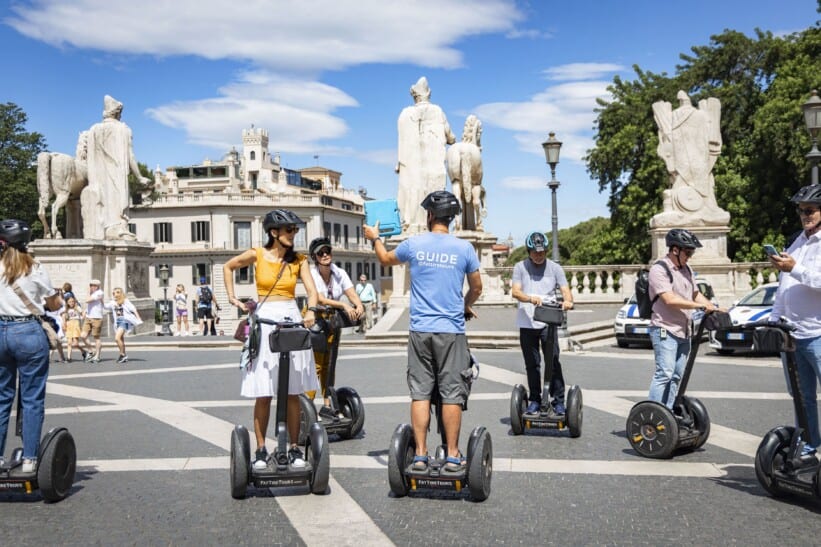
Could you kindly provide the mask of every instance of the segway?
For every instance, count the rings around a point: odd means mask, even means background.
[[[313,494],[326,494],[329,480],[329,454],[327,432],[315,422],[310,425],[305,442],[306,466],[299,469],[290,465],[288,455],[288,437],[286,423],[290,360],[290,352],[311,349],[310,332],[300,324],[288,321],[272,322],[262,319],[256,321],[274,325],[267,341],[271,351],[279,353],[278,386],[276,408],[276,433],[277,445],[274,453],[270,455],[265,469],[257,470],[251,464],[251,454],[249,432],[243,425],[236,425],[231,435],[230,462],[231,496],[236,499],[244,498],[250,483],[257,488],[307,486]]]
[[[449,472],[445,468],[447,453],[438,382],[434,384],[431,406],[436,418],[437,428],[441,436],[442,444],[437,447],[433,457],[429,457],[427,469],[423,471],[414,470],[412,464],[416,449],[416,445],[411,424],[405,423],[398,425],[392,436],[389,449],[388,470],[388,478],[391,492],[397,497],[404,497],[410,492],[425,490],[439,490],[461,492],[466,488],[474,501],[484,501],[489,497],[491,489],[492,469],[492,437],[483,425],[473,429],[468,440],[465,468],[458,472]],[[478,377],[478,366],[471,354],[471,366],[462,372],[468,384],[468,396],[472,382]],[[467,401],[462,408],[467,411]]]
[[[312,329],[312,343],[314,351],[321,353],[328,364],[326,395],[329,399],[329,406],[333,414],[333,419],[323,417],[319,421],[314,403],[304,394],[300,396],[301,414],[301,422],[300,438],[311,423],[318,422],[329,434],[335,434],[346,440],[357,436],[364,429],[365,413],[362,401],[356,390],[350,387],[335,388],[335,373],[340,337],[341,328],[357,326],[359,322],[351,321],[347,314],[334,308],[322,308],[320,312],[321,316]],[[329,343],[327,338],[330,333],[334,334]]]
[[[758,351],[783,352],[785,356],[787,375],[791,390],[798,427],[788,426],[778,426],[769,431],[763,438],[757,450],[754,465],[757,479],[767,492],[775,497],[783,497],[793,495],[809,499],[821,497],[821,483],[819,479],[821,468],[815,455],[802,455],[806,442],[801,438],[808,429],[808,420],[804,405],[804,399],[799,387],[799,381],[794,352],[795,348],[791,332],[795,328],[787,323],[780,322],[772,324],[757,323],[753,334],[754,346]]]
[[[10,461],[0,463],[0,492],[19,492],[30,493],[39,490],[45,502],[57,502],[63,500],[68,494],[73,484],[76,467],[76,448],[73,437],[65,427],[54,427],[45,434],[40,443],[35,471],[28,473],[22,473],[23,449],[19,447],[13,450]],[[22,438],[22,405],[20,399],[20,391],[18,387],[16,427],[16,435]]]
[[[633,406],[626,421],[626,434],[632,448],[640,455],[647,458],[664,459],[672,457],[676,452],[693,451],[703,446],[709,438],[711,422],[706,408],[700,400],[685,395],[689,380],[705,328],[710,331],[732,324],[728,314],[723,312],[712,312],[705,314],[691,341],[691,348],[672,411],[666,405],[653,401],[641,401]],[[704,307],[698,311],[704,312]]]
[[[551,356],[549,363],[545,363],[544,372],[543,396],[540,409],[534,413],[527,413],[528,393],[526,388],[520,384],[516,384],[512,391],[510,401],[510,414],[511,428],[514,435],[520,435],[531,429],[556,429],[560,431],[569,430],[570,437],[577,438],[581,435],[583,416],[583,406],[582,391],[578,385],[574,385],[569,388],[566,398],[566,413],[558,414],[550,403],[548,394],[554,370],[552,357],[555,350],[556,330],[563,320],[563,312],[560,304],[553,300],[545,302],[542,306],[537,306],[534,315],[534,319],[547,324],[547,355]]]

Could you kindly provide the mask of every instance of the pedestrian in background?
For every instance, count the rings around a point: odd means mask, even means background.
[[[101,283],[99,279],[92,279],[89,283],[89,294],[85,302],[85,306],[81,336],[81,345],[85,347],[82,350],[84,360],[99,364],[101,355],[102,341],[101,335],[102,329],[102,321],[104,309],[104,294],[101,288]],[[93,348],[88,340],[89,335],[95,338],[95,345]]]
[[[366,274],[360,274],[359,281],[354,289],[364,307],[365,319],[360,325],[359,332],[362,333],[372,328],[374,323],[374,313],[377,304],[377,300],[375,290],[373,286],[367,279]]]

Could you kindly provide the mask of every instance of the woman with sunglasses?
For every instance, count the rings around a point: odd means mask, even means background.
[[[294,237],[303,221],[289,210],[279,209],[270,212],[264,217],[263,226],[268,239],[263,247],[249,249],[229,260],[223,267],[224,281],[229,303],[247,312],[247,306],[234,295],[234,270],[254,265],[258,302],[255,312],[259,318],[274,321],[290,320],[296,322],[301,319],[308,329],[315,323],[314,310],[317,304],[317,294],[306,256],[294,251]],[[242,396],[255,398],[254,417],[254,428],[257,444],[254,465],[255,469],[266,469],[269,457],[265,444],[272,397],[277,393],[279,354],[271,352],[267,343],[261,343],[256,358],[244,370],[241,391]],[[291,443],[288,455],[292,467],[304,467],[306,463],[302,452],[297,445],[300,425],[300,412],[299,395],[307,391],[319,389],[312,350],[291,352],[287,408],[287,428]],[[298,279],[303,282],[308,298],[309,309],[303,319],[295,299],[296,284]],[[262,322],[260,340],[267,341],[273,326]]]
[[[351,324],[357,321],[364,315],[364,307],[347,272],[333,263],[332,248],[330,240],[324,237],[313,239],[309,246],[309,253],[314,263],[310,268],[318,293],[319,304],[332,309],[337,313],[343,313]],[[328,376],[331,366],[331,360],[336,355],[330,348],[338,346],[341,330],[341,326],[332,324],[327,326],[327,351],[315,352],[316,367],[324,400],[324,404],[319,413],[321,419],[334,419],[327,392],[329,380]],[[315,391],[308,391],[307,395],[312,401],[316,395]],[[343,294],[351,304],[342,301]]]

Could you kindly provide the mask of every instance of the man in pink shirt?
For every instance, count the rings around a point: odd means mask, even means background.
[[[655,372],[650,385],[649,399],[663,404],[672,410],[691,347],[691,313],[696,309],[719,310],[699,290],[692,271],[687,263],[697,248],[703,247],[695,235],[685,229],[672,229],[666,235],[665,240],[669,253],[650,268],[649,279],[649,295],[653,304],[650,332],[655,358]]]

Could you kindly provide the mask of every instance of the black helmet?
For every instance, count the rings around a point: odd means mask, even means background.
[[[271,229],[287,225],[297,225],[306,224],[298,216],[289,210],[283,209],[275,209],[266,214],[263,223],[263,227],[266,233]]]
[[[803,186],[790,200],[793,203],[811,203],[821,205],[821,184]]]
[[[332,248],[331,242],[329,238],[325,237],[319,237],[312,240],[309,246],[309,255],[313,258],[315,257],[315,253],[324,247]]]
[[[541,252],[545,251],[547,246],[546,239],[545,235],[540,232],[532,232],[526,237],[525,245],[528,251],[534,251]]]
[[[25,221],[13,219],[0,221],[0,241],[4,241],[7,245],[15,248],[21,251],[27,251],[27,246],[31,238],[31,228]]]
[[[427,195],[421,205],[426,210],[432,212],[434,218],[446,218],[455,216],[461,212],[461,207],[459,202],[451,192],[442,190],[435,191]]]
[[[696,236],[690,231],[683,229],[672,229],[666,234],[665,239],[666,245],[668,248],[674,246],[681,248],[693,248],[693,249],[702,247],[702,245]]]

